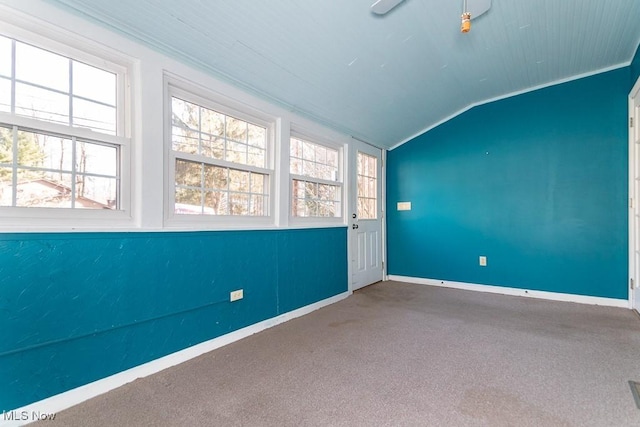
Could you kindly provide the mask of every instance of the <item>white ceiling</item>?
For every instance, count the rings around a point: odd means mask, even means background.
[[[175,58],[205,70],[244,89],[319,122],[380,147],[392,147],[432,127],[472,105],[571,77],[629,64],[640,40],[640,0],[493,0],[491,9],[472,23],[471,33],[463,34],[459,32],[463,0],[406,0],[382,18],[369,12],[373,0],[209,0],[46,0],[51,3],[98,22]]]

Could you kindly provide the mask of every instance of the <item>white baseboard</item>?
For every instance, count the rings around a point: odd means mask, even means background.
[[[165,356],[99,380],[5,413],[0,414],[0,426],[4,427],[24,425],[38,420],[38,417],[56,413],[131,382],[137,379],[148,376],[244,338],[295,318],[308,314],[316,310],[339,301],[351,295],[349,291],[261,322]]]
[[[625,308],[629,308],[629,301],[625,299],[619,299],[589,296],[534,290],[478,284],[441,280],[402,276],[392,275],[388,275],[389,280],[410,283],[441,287],[492,293],[514,296],[519,296],[528,297],[558,301],[579,303],[583,304],[607,306]]]

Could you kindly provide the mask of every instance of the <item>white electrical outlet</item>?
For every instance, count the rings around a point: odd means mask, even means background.
[[[243,299],[243,289],[238,289],[240,290],[231,291],[230,294],[230,300],[231,302]]]
[[[487,266],[487,257],[485,256],[479,256],[479,265],[482,266]]]

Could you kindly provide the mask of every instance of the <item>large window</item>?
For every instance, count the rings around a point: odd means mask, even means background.
[[[292,217],[321,217],[338,218],[342,216],[342,184],[340,162],[340,149],[334,148],[299,138],[291,137],[290,142],[291,210]]]
[[[244,216],[251,217],[268,217],[270,213],[270,184],[272,171],[269,166],[270,128],[267,123],[237,114],[231,113],[187,93],[170,88],[171,142],[170,166],[173,185],[170,196],[174,215]]]
[[[126,208],[123,198],[123,150],[129,144],[125,136],[124,91],[125,69],[90,55],[81,54],[67,55],[58,47],[55,52],[14,38],[0,35],[0,209],[17,208],[50,208],[108,210],[121,210]],[[46,216],[57,216],[48,209]]]

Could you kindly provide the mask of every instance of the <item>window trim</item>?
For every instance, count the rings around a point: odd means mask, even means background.
[[[277,196],[276,177],[276,118],[254,108],[211,91],[199,85],[165,71],[164,80],[164,107],[163,111],[164,125],[164,174],[165,178],[163,191],[164,199],[163,227],[169,229],[201,230],[275,228],[275,216]],[[176,158],[203,163],[221,167],[268,175],[268,214],[264,216],[238,215],[192,215],[175,213],[175,166]],[[178,98],[241,120],[264,127],[266,131],[266,164],[264,168],[205,157],[195,154],[175,152],[172,147],[172,130],[171,107],[173,97]]]
[[[345,203],[347,192],[345,181],[345,154],[346,148],[344,144],[340,144],[320,135],[308,131],[292,124],[290,132],[288,136],[287,153],[286,152],[287,162],[286,172],[288,181],[288,195],[287,199],[288,215],[289,224],[294,227],[299,227],[328,226],[332,225],[337,226],[345,224],[347,204]],[[299,139],[314,144],[337,150],[338,154],[338,179],[334,181],[311,177],[306,175],[300,175],[291,173],[291,162],[290,145],[293,138]],[[299,180],[323,184],[339,186],[340,202],[339,216],[331,217],[324,217],[314,216],[302,217],[293,215],[293,180]]]
[[[21,231],[45,230],[50,231],[67,231],[108,228],[130,228],[134,222],[133,208],[132,153],[132,107],[131,80],[134,73],[134,63],[132,59],[102,44],[58,28],[54,28],[35,19],[22,19],[10,16],[1,18],[2,28],[0,35],[115,74],[116,78],[116,134],[112,135],[74,126],[40,120],[10,112],[0,112],[0,124],[7,127],[16,126],[25,130],[65,137],[105,143],[119,146],[119,163],[117,167],[119,174],[119,210],[103,210],[70,208],[0,206],[0,230]]]

